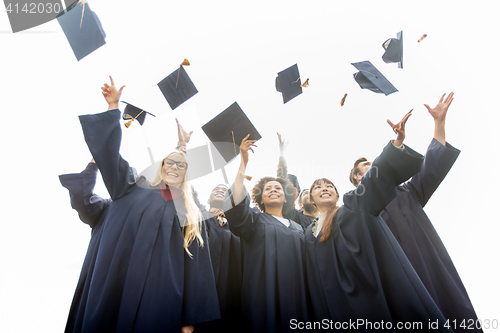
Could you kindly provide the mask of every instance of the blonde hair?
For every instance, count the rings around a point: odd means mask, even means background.
[[[200,210],[194,199],[193,190],[189,180],[188,169],[186,169],[184,180],[180,186],[181,194],[186,210],[187,225],[183,228],[184,248],[190,257],[193,257],[188,248],[195,239],[198,241],[199,246],[204,247],[204,241],[201,233],[202,227],[202,215]],[[158,186],[163,180],[163,159],[158,169],[154,181],[150,184],[153,186]],[[186,161],[186,152],[175,150],[165,157],[166,158],[175,153],[181,154]]]

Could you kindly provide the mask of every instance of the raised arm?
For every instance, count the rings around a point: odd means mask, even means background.
[[[119,121],[121,113],[118,109],[118,104],[124,85],[117,91],[110,76],[111,85],[105,83],[102,89],[104,97],[108,103],[108,112],[91,115],[79,116],[86,142],[101,172],[105,184],[112,199],[115,200],[125,195],[131,191],[135,182],[135,175],[134,171],[119,153],[121,141],[121,129]]]
[[[80,173],[60,175],[59,178],[62,186],[68,189],[69,191],[72,208],[77,211],[81,220],[92,228],[95,227],[100,217],[109,206],[111,200],[103,198],[93,193],[96,180],[97,167],[95,163],[92,162],[88,164],[86,169]]]
[[[278,166],[277,173],[277,177],[286,178],[287,178],[287,164],[286,160],[284,156],[284,152],[288,143],[284,141],[279,133],[277,133],[279,143],[279,147],[280,153]]]
[[[253,210],[249,207],[250,199],[245,190],[243,183],[245,176],[246,166],[248,162],[248,151],[253,151],[252,147],[256,147],[255,142],[257,140],[248,140],[249,136],[248,134],[242,141],[240,148],[241,161],[239,170],[233,185],[226,193],[226,196],[223,209],[231,232],[237,236],[247,240],[252,237],[254,225],[253,222]]]
[[[445,99],[446,93],[442,95],[442,96],[435,108],[431,108],[426,104],[424,104],[430,114],[433,118],[435,123],[434,138],[444,146],[446,144],[445,127],[445,122],[448,109],[452,102],[454,98],[454,94],[452,91]]]
[[[397,138],[386,146],[380,155],[374,160],[372,165],[368,171],[364,174],[358,187],[344,196],[344,204],[354,210],[361,211],[375,215],[379,215],[382,210],[396,197],[397,193],[396,186],[410,177],[419,172],[423,159],[422,155],[419,154],[403,144],[405,136],[405,126],[406,122],[411,115],[410,110],[399,123],[395,125],[388,120],[389,123],[397,135]]]
[[[241,159],[240,166],[233,185],[233,199],[235,204],[237,204],[244,200],[246,196],[246,193],[244,189],[244,183],[246,167],[248,162],[249,155],[248,151],[253,151],[252,147],[256,147],[255,142],[257,140],[248,140],[250,135],[247,135],[242,141],[240,147],[240,151]]]
[[[460,151],[445,141],[445,122],[448,109],[453,99],[454,93],[452,92],[446,98],[444,93],[439,102],[435,108],[431,109],[428,105],[424,104],[427,109],[434,120],[435,124],[434,136],[432,141],[427,150],[421,171],[417,174],[408,182],[404,185],[409,189],[415,198],[419,201],[424,207],[432,195],[444,179],[458,157],[460,153]]]

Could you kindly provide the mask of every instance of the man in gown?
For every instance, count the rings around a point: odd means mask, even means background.
[[[396,186],[418,172],[424,157],[402,144],[404,137],[404,125],[403,136],[400,140],[401,126],[398,135],[398,143],[389,143],[363,177],[357,189],[343,195],[343,205],[338,209],[334,218],[330,235],[326,241],[320,241],[323,231],[315,236],[315,222],[306,231],[306,264],[307,280],[315,323],[328,325],[316,327],[326,329],[393,332],[404,329],[416,332],[434,332],[449,331],[444,325],[445,319],[419,278],[386,224],[378,214],[397,196]]]
[[[444,315],[456,332],[482,332],[477,326],[477,317],[462,281],[443,243],[423,208],[445,177],[460,154],[459,150],[450,145],[445,138],[445,122],[448,108],[454,98],[451,92],[446,99],[442,98],[434,109],[426,106],[434,121],[435,125],[434,136],[427,150],[421,170],[408,181],[397,187],[398,194],[396,198],[388,204],[380,214],[392,232],[428,291]],[[351,180],[355,186],[364,173],[366,161],[361,161],[355,170],[351,172]]]

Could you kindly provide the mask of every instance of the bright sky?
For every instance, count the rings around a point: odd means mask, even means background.
[[[247,173],[254,178],[245,184],[249,190],[262,176],[275,175],[279,152],[276,132],[280,132],[289,142],[286,153],[290,173],[297,174],[302,187],[307,187],[318,177],[330,178],[342,193],[352,189],[347,176],[355,159],[362,156],[374,159],[394,134],[385,120],[399,121],[408,110],[415,109],[407,124],[406,144],[424,154],[433,134],[433,122],[423,103],[434,107],[443,93],[455,92],[455,99],[449,110],[446,127],[448,142],[462,151],[454,167],[429,202],[425,209],[453,259],[480,319],[500,320],[500,290],[498,286],[499,220],[496,210],[500,196],[490,183],[496,171],[496,124],[500,121],[496,102],[498,67],[488,65],[500,57],[497,41],[499,28],[496,2],[420,1],[408,6],[400,1],[217,1],[167,1],[150,4],[129,0],[100,2],[90,0],[89,4],[99,17],[107,36],[105,45],[78,62],[56,20],[13,35],[6,12],[0,11],[1,64],[0,89],[4,116],[0,137],[2,142],[4,186],[2,228],[0,237],[0,332],[62,332],[64,327],[90,236],[90,228],[82,223],[70,205],[68,192],[60,184],[57,175],[82,171],[91,158],[83,137],[77,115],[106,111],[107,106],[99,88],[112,75],[117,85],[126,85],[122,99],[156,114],[141,127],[135,122],[129,129],[123,128],[122,155],[140,172],[150,164],[146,146],[151,146],[155,159],[160,159],[174,147],[177,141],[175,116],[187,130],[194,130],[191,147],[205,144],[208,140],[200,127],[236,101],[245,112],[263,137],[251,157]],[[156,84],[177,68],[185,57],[192,65],[184,67],[200,92],[173,112]],[[400,91],[387,96],[360,89],[352,77],[356,70],[350,63],[370,60]],[[309,78],[310,86],[299,96],[284,105],[274,86],[276,73],[297,63],[302,79]],[[382,62],[383,42],[404,30],[404,69]],[[220,170],[193,183],[204,203],[214,185],[224,181]],[[231,183],[235,178],[239,157],[225,168]],[[99,175],[96,193],[108,197]],[[340,99],[348,93],[345,105],[341,108]],[[420,43],[416,42],[424,33],[429,36]]]

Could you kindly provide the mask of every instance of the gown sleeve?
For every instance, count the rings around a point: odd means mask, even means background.
[[[81,220],[92,228],[96,225],[103,213],[108,207],[111,202],[111,200],[103,198],[93,193],[96,180],[97,166],[95,163],[90,163],[82,173],[60,175],[59,178],[62,186],[68,189],[70,194],[71,205],[78,213]]]
[[[227,219],[230,231],[235,235],[248,241],[252,238],[255,228],[255,216],[256,212],[250,207],[250,198],[247,192],[245,199],[239,203],[235,204],[233,200],[233,188],[231,188],[226,192],[226,196],[224,204],[224,210],[226,218]]]
[[[363,176],[359,186],[354,190],[349,192],[344,195],[344,204],[351,209],[374,215],[379,215],[382,210],[397,196],[397,191],[396,186],[405,181],[415,174],[420,171],[421,165],[423,160],[423,156],[405,145],[403,149],[397,149],[390,141],[378,157],[374,160],[371,167]]]
[[[113,200],[119,199],[132,191],[135,183],[135,174],[134,169],[129,166],[128,162],[123,159],[119,152],[122,134],[119,122],[121,112],[117,109],[93,115],[85,115],[79,116],[83,131],[85,140],[100,171],[109,194]]]
[[[432,195],[444,179],[460,154],[460,151],[446,142],[445,146],[435,139],[433,139],[427,150],[421,170],[408,181],[402,186],[406,186],[418,202],[424,207]]]

